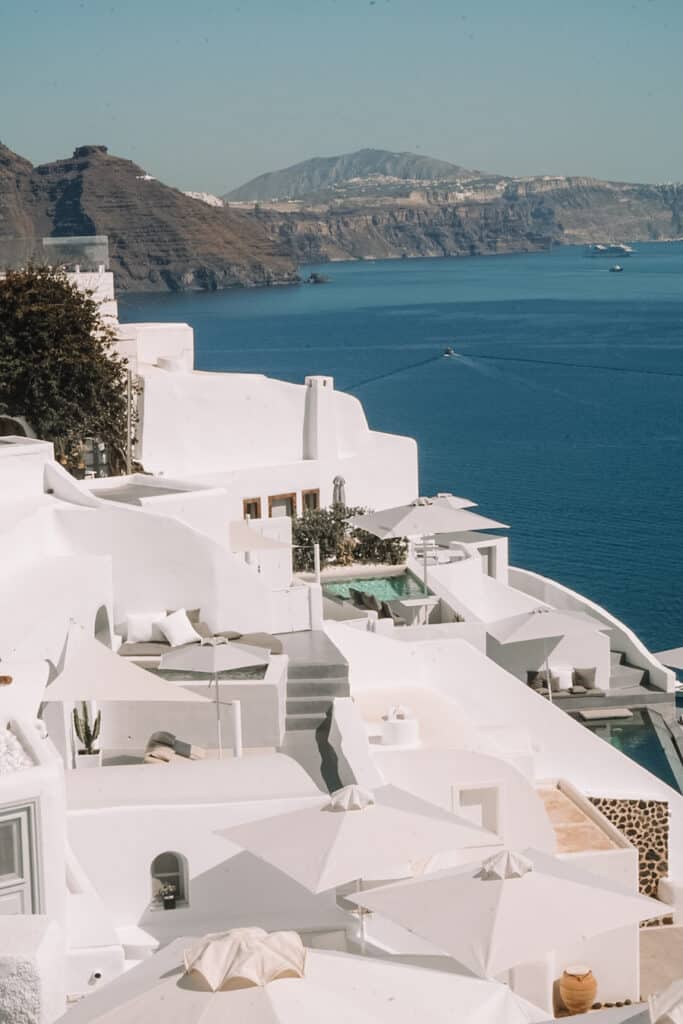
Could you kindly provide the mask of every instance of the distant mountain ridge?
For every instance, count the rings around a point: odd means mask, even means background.
[[[352,153],[328,157],[314,157],[283,169],[263,174],[221,196],[225,201],[263,201],[281,199],[296,199],[357,179],[365,179],[378,176],[406,181],[452,181],[477,175],[481,172],[473,172],[453,163],[408,152],[398,153],[380,149],[362,149]]]

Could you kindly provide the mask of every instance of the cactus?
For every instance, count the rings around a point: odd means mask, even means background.
[[[95,754],[99,753],[99,748],[94,746],[100,734],[101,720],[101,711],[98,711],[92,727],[90,723],[90,716],[87,703],[84,700],[81,704],[82,712],[80,716],[76,708],[73,709],[73,722],[76,735],[80,742],[83,749],[78,753]]]

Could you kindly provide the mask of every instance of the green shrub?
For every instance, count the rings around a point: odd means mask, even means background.
[[[349,565],[354,562],[367,563],[401,564],[406,560],[407,542],[403,538],[383,540],[363,530],[351,527],[350,519],[369,510],[362,508],[351,508],[333,504],[330,508],[311,510],[292,520],[295,572],[312,571],[314,567],[313,545],[317,542],[320,546],[321,569],[333,562],[338,565]]]

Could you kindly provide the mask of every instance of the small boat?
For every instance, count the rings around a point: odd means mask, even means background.
[[[450,357],[456,354],[454,350],[451,346],[447,346],[444,350],[443,355],[445,357]]]
[[[626,257],[630,256],[634,253],[634,249],[629,245],[622,243],[592,243],[587,248],[587,254],[591,256],[602,256],[617,255],[622,257]]]
[[[611,267],[610,268],[610,272],[616,273],[623,272],[623,268],[620,264],[616,264]]]

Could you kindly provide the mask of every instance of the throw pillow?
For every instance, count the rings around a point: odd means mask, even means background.
[[[563,667],[559,666],[554,669],[559,682],[559,690],[569,690],[572,685],[576,681],[573,677],[573,673],[571,667]]]
[[[574,668],[573,673],[573,684],[576,686],[583,686],[587,688],[594,688],[596,677],[596,667],[590,668]]]
[[[173,613],[159,620],[156,624],[172,648],[194,642],[199,642],[201,638],[192,625],[184,609],[179,609]]]
[[[129,614],[126,619],[127,631],[127,642],[131,643],[163,641],[164,637],[157,626],[157,622],[165,617],[164,611],[149,612]]]
[[[189,620],[193,626],[200,620],[200,611],[199,607],[194,609],[184,609]],[[162,614],[166,615],[170,615],[174,613],[177,609],[168,609]]]

